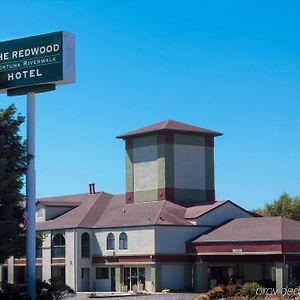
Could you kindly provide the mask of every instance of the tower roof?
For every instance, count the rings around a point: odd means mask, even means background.
[[[148,126],[144,127],[140,129],[136,130],[117,136],[117,138],[124,139],[131,137],[141,136],[164,131],[164,132],[168,132],[187,133],[197,135],[202,135],[213,136],[213,137],[222,135],[222,133],[217,132],[183,123],[171,120],[167,120]]]

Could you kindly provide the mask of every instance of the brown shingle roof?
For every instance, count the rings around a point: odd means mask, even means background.
[[[300,240],[300,222],[280,217],[261,217],[259,218],[237,218],[207,233],[202,235],[194,240],[193,243],[220,242],[224,242],[269,241],[294,240]]]
[[[101,215],[102,210],[99,210],[99,201],[103,200],[103,203],[100,204],[103,205],[108,204],[107,198],[108,199],[113,196],[105,193],[99,193],[91,195],[87,194],[77,195],[63,196],[59,197],[47,198],[47,201],[51,202],[51,198],[56,201],[69,202],[80,201],[80,205],[63,214],[52,220],[41,222],[37,222],[37,230],[61,229],[66,228],[86,227],[90,227],[89,221],[87,223],[87,218],[91,218],[91,222],[95,218],[93,213],[97,211],[97,215]]]
[[[87,228],[98,228],[121,227],[131,226],[160,225],[193,226],[187,219],[199,217],[207,212],[216,208],[226,202],[220,201],[211,204],[204,204],[187,208],[184,206],[164,200],[130,204],[126,204],[124,195],[113,195],[102,192],[93,195],[85,194],[46,198],[37,200],[47,206],[58,206],[60,202],[62,206],[69,206],[74,205],[74,208],[54,219],[43,222],[37,222],[37,230],[45,230],[82,227]]]
[[[133,131],[117,136],[117,138],[120,138],[125,139],[129,137],[132,137],[141,135],[145,135],[162,131],[169,131],[183,133],[187,133],[200,135],[219,136],[223,134],[218,132],[202,128],[171,120],[167,120]]]
[[[37,230],[61,229],[66,228],[74,228],[78,227],[93,228],[137,226],[148,225],[166,225],[191,226],[192,224],[185,220],[184,216],[186,208],[171,202],[165,201],[156,201],[130,204],[126,204],[124,195],[118,195],[114,196],[106,193],[101,193],[93,195],[79,195],[58,197],[65,203],[65,197],[69,197],[70,203],[73,196],[77,201],[81,199],[80,205],[54,219],[43,222],[37,222]],[[50,197],[47,201],[51,202]]]
[[[228,201],[214,201],[216,202],[206,204],[189,207],[186,210],[185,216],[183,216],[187,219],[193,219],[197,218],[218,207],[222,205]]]

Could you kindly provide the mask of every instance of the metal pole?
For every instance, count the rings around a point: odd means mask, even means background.
[[[27,300],[35,300],[36,288],[36,219],[35,215],[36,207],[35,209],[36,201],[36,185],[35,162],[35,93],[29,92],[27,95],[27,146],[28,154],[32,157],[30,161],[26,175],[26,208],[28,216],[28,223],[26,233],[26,256],[27,278]]]

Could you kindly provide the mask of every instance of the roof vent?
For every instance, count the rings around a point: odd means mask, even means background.
[[[90,185],[89,183],[89,194],[91,195],[96,194],[95,189],[95,183],[91,183]]]

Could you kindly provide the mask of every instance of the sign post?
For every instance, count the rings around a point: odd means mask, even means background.
[[[26,175],[26,213],[27,217],[26,242],[27,291],[27,300],[36,300],[36,219],[35,215],[36,209],[36,185],[35,162],[35,94],[55,90],[56,86],[75,82],[75,39],[73,34],[61,31],[59,32],[51,33],[8,41],[0,42],[0,93],[7,93],[8,96],[27,95],[27,149],[30,160]]]
[[[35,299],[36,287],[36,222],[35,218],[36,188],[35,160],[35,93],[29,92],[27,95],[27,149],[28,153],[31,157],[28,167],[26,175],[26,208],[28,216],[28,222],[26,236],[26,255],[27,277],[27,299],[31,300]]]

